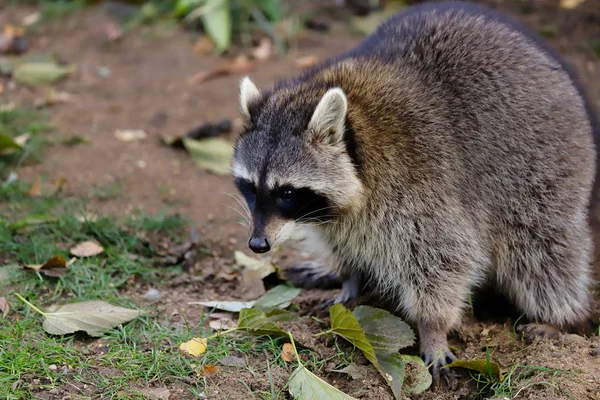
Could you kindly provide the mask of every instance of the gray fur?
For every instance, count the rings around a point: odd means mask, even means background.
[[[453,358],[446,341],[447,332],[459,323],[468,297],[476,286],[491,282],[508,295],[529,319],[564,327],[583,321],[590,314],[590,274],[591,240],[587,219],[596,159],[591,120],[582,96],[560,62],[534,40],[490,12],[459,3],[415,8],[392,19],[356,49],[331,60],[300,77],[265,91],[248,108],[250,115],[246,131],[235,144],[234,171],[243,169],[260,188],[262,182],[307,186],[330,200],[332,219],[309,228],[330,251],[340,272],[360,272],[382,293],[396,300],[397,308],[418,325],[424,359],[438,360],[435,371]],[[346,136],[343,144],[314,140],[307,127],[316,106],[328,89],[341,87],[347,99]],[[273,218],[272,234],[283,240],[291,236],[299,223]]]

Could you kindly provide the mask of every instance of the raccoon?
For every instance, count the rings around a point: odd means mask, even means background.
[[[391,18],[354,49],[324,62],[298,77],[277,83],[273,88],[261,91],[247,76],[240,83],[240,107],[246,126],[236,141],[232,169],[236,185],[245,198],[252,215],[249,249],[261,254],[293,237],[306,236],[317,253],[327,254],[333,261],[332,271],[345,280],[339,302],[355,296],[365,282],[391,302],[418,328],[421,354],[437,382],[442,367],[456,358],[448,348],[447,333],[458,324],[471,292],[490,283],[507,296],[528,319],[564,328],[585,320],[591,311],[591,236],[587,218],[597,165],[591,109],[567,68],[535,35],[491,10],[459,1],[415,6]]]

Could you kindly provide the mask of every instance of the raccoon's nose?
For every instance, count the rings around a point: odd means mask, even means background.
[[[269,251],[270,250],[270,246],[266,238],[264,237],[252,237],[249,241],[249,247],[253,252],[258,253],[264,253]]]

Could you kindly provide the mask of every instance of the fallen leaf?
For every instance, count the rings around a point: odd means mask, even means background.
[[[336,304],[329,308],[331,323],[331,332],[347,340],[362,351],[366,358],[379,370],[380,369],[375,352],[372,345],[371,345],[356,318],[351,311],[341,304]]]
[[[377,354],[385,354],[394,353],[403,348],[412,346],[415,341],[415,335],[409,325],[405,323],[402,319],[384,310],[366,306],[360,306],[354,309],[353,313],[371,345]]]
[[[123,37],[123,31],[117,24],[112,21],[110,21],[104,25],[104,33],[108,41],[115,41]]]
[[[208,377],[213,376],[218,373],[219,368],[217,366],[211,365],[204,365],[201,371],[200,370],[200,375],[203,376]]]
[[[24,268],[33,270],[41,273],[47,276],[53,277],[57,277],[66,275],[68,271],[67,270],[68,265],[65,259],[61,255],[57,255],[47,260],[44,264],[37,264],[25,265]]]
[[[284,361],[288,362],[292,362],[296,360],[296,355],[293,346],[289,343],[284,343],[281,356]]]
[[[269,320],[265,313],[260,311],[247,308],[243,308],[240,312],[238,323],[238,329],[257,335],[268,335],[274,337],[287,337],[287,333],[281,329],[273,322]]]
[[[204,29],[216,45],[216,50],[222,52],[228,48],[231,42],[232,26],[232,19],[231,12],[229,8],[229,2],[221,0],[205,0],[204,8],[206,12],[202,13],[201,18]]]
[[[259,272],[262,279],[275,272],[275,267],[269,262],[258,260],[254,258],[248,256],[240,251],[234,251],[234,258],[236,265],[249,269],[260,271]]]
[[[432,382],[432,377],[427,367],[419,356],[400,355],[400,359],[405,363],[405,376],[403,389],[408,393],[417,394],[421,394],[431,386]]]
[[[577,7],[581,4],[585,2],[585,0],[560,0],[560,7],[566,9],[573,9]]]
[[[50,62],[30,62],[28,63],[23,63],[16,66],[13,73],[14,78],[17,83],[26,86],[35,87],[56,82],[64,78],[68,75],[76,71],[76,66],[65,66]]]
[[[193,356],[198,356],[206,352],[207,348],[208,340],[205,338],[194,338],[189,341],[182,343],[179,348],[180,350]]]
[[[78,257],[90,257],[98,255],[104,252],[104,248],[97,243],[93,241],[86,241],[81,243],[80,243],[70,249],[71,254]]]
[[[293,398],[297,400],[319,399],[320,400],[350,400],[355,399],[329,384],[310,372],[307,368],[300,364],[289,379],[289,391]]]
[[[0,54],[21,54],[27,51],[28,47],[27,41],[25,37],[23,28],[19,27],[15,27],[11,25],[6,25],[3,30],[0,34]]]
[[[302,289],[293,287],[286,285],[278,285],[270,290],[262,297],[257,300],[253,307],[253,308],[257,309],[276,308],[284,308],[288,307],[293,299],[298,296]]]
[[[349,365],[341,369],[335,370],[328,370],[331,372],[341,373],[349,375],[353,380],[359,380],[364,379],[367,375],[366,366],[358,365],[354,363],[350,363]]]
[[[10,310],[10,308],[9,304],[5,298],[4,297],[0,297],[0,314],[1,312],[4,319],[8,314]]]
[[[125,142],[132,142],[142,140],[147,137],[147,133],[142,130],[133,130],[127,129],[125,130],[115,130],[114,136],[118,139]]]
[[[27,15],[23,17],[21,23],[25,26],[30,26],[36,24],[41,18],[41,13],[38,11]]]
[[[266,291],[263,281],[261,278],[259,271],[250,269],[244,269],[242,272],[242,277],[243,297],[246,299],[256,299],[264,295]]]
[[[84,331],[91,336],[101,336],[105,330],[111,329],[121,324],[130,321],[143,313],[138,310],[134,310],[113,305],[107,302],[93,300],[76,303],[73,303],[60,306],[52,306],[44,313],[45,319],[43,323],[43,329],[50,334],[66,334],[73,333],[77,331]]]
[[[295,320],[299,318],[299,315],[293,312],[288,311],[281,309],[275,308],[270,310],[264,310],[266,315],[269,320],[275,323],[280,322],[287,322]]]
[[[210,53],[215,49],[215,45],[214,42],[212,42],[208,36],[204,35],[194,43],[193,48],[195,52],[201,55],[204,55]]]
[[[380,368],[380,372],[390,387],[395,399],[398,400],[402,399],[402,389],[404,384],[406,368],[404,362],[399,353],[393,353],[389,354],[377,354],[377,357]]]
[[[258,46],[252,49],[251,54],[253,58],[260,61],[264,61],[271,57],[272,51],[272,41],[268,38],[261,38]]]
[[[312,55],[308,55],[306,56],[300,57],[295,60],[294,64],[296,68],[304,69],[309,68],[317,64],[319,60],[318,56]]]
[[[33,183],[28,191],[28,195],[32,197],[42,197],[41,180],[42,179],[38,176],[35,182]]]
[[[4,153],[11,150],[17,149],[22,149],[22,146],[17,143],[14,138],[5,134],[0,134],[0,152]]]
[[[226,318],[222,318],[218,319],[209,321],[209,327],[217,331],[222,330],[234,329],[237,325],[233,320]]]
[[[233,154],[233,147],[230,143],[218,138],[209,138],[201,140],[196,140],[183,138],[183,143],[186,149],[190,154],[192,159],[200,168],[218,175],[230,175],[230,165]]]
[[[145,399],[150,400],[169,400],[171,394],[170,392],[167,388],[161,387],[158,388],[146,388],[141,391]]]
[[[188,302],[189,305],[201,305],[210,308],[214,308],[226,311],[233,312],[239,312],[245,308],[251,308],[255,303],[255,301],[240,302],[238,301],[206,301],[204,302]]]
[[[58,104],[69,103],[73,101],[73,97],[70,93],[63,91],[58,91],[51,89],[45,97],[38,99],[33,103],[36,108],[41,108]]]
[[[239,367],[244,367],[246,366],[246,362],[244,358],[233,356],[227,356],[219,360],[220,363],[226,366]]]
[[[228,64],[217,67],[211,70],[199,72],[189,79],[189,84],[196,84],[204,82],[223,76],[246,73],[252,70],[255,65],[246,55],[240,55],[235,58]]]
[[[503,377],[501,371],[500,366],[496,363],[483,359],[478,359],[474,360],[456,360],[442,368],[452,368],[456,367],[468,369],[476,371],[488,376],[490,378],[498,381],[502,381]]]
[[[31,134],[29,133],[25,133],[23,134],[18,136],[14,138],[15,143],[16,143],[23,148],[27,143],[31,137]]]

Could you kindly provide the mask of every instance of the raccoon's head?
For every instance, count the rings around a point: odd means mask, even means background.
[[[252,225],[249,247],[254,252],[263,253],[292,237],[299,226],[326,224],[356,206],[360,200],[363,188],[351,159],[345,139],[348,108],[346,94],[339,88],[313,85],[304,87],[300,85],[277,89],[264,94],[260,92],[251,80],[246,77],[241,82],[240,105],[245,124],[245,130],[236,141],[232,169],[236,185],[244,197],[252,216]]]

